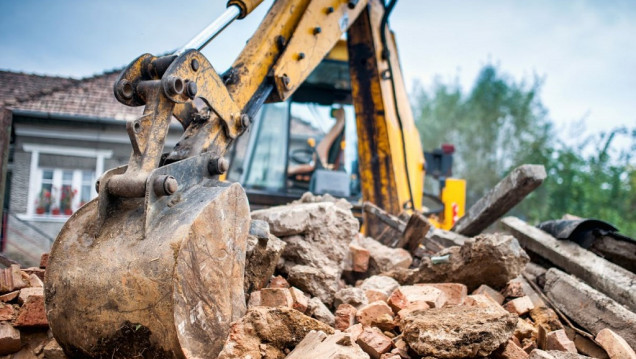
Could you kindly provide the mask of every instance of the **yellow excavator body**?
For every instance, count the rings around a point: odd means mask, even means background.
[[[420,209],[424,174],[424,159],[405,90],[393,35],[386,25],[390,7],[379,0],[277,0],[230,69],[220,76],[199,50],[234,19],[246,17],[261,1],[230,0],[226,12],[199,36],[173,54],[165,56],[140,55],[121,73],[114,86],[114,96],[127,106],[145,106],[142,116],[126,123],[133,150],[128,165],[107,171],[98,179],[98,196],[71,216],[53,244],[45,281],[46,313],[54,336],[69,358],[129,357],[143,344],[147,358],[213,358],[219,353],[231,324],[245,313],[243,282],[246,240],[250,226],[250,207],[242,185],[220,180],[230,166],[224,157],[231,146],[252,124],[255,116],[264,103],[288,100],[345,34],[358,139],[360,185],[363,199],[374,203],[392,214]],[[185,127],[178,144],[166,154],[163,147],[168,127],[173,116]],[[366,222],[366,229],[373,236],[374,223]]]

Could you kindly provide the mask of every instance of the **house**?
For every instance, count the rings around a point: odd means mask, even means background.
[[[120,71],[109,72],[79,80],[69,78],[45,76],[4,71],[0,71],[0,142],[1,158],[0,192],[4,197],[2,201],[2,235],[0,239],[0,250],[5,256],[24,264],[38,263],[41,253],[48,251],[55,237],[69,216],[83,204],[96,196],[95,181],[105,170],[128,163],[131,147],[126,130],[126,121],[136,119],[143,111],[142,107],[128,107],[115,100],[112,87]],[[165,146],[174,146],[180,134],[180,125],[173,124]]]

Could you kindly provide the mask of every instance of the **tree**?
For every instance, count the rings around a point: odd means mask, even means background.
[[[636,235],[636,169],[632,162],[632,153],[636,152],[636,127],[630,131],[623,128],[582,138],[577,142],[558,138],[539,96],[542,82],[535,77],[531,83],[515,81],[491,65],[486,65],[481,71],[472,89],[466,94],[457,83],[447,84],[436,81],[431,90],[427,91],[420,86],[416,86],[414,92],[414,112],[424,147],[428,150],[439,147],[443,143],[453,143],[456,149],[454,169],[455,176],[467,179],[467,206],[472,205],[512,169],[524,163],[543,164],[549,176],[541,186],[511,212],[533,223],[561,218],[566,212],[587,218],[598,218],[612,223],[626,235]],[[632,141],[631,148],[620,150],[615,147],[616,136],[629,136]]]
[[[430,94],[420,86],[416,86],[414,111],[424,147],[429,150],[438,147],[443,143],[453,143],[456,149],[455,168],[456,176],[469,179],[467,197],[468,203],[473,203],[497,183],[510,168],[519,163],[541,163],[549,155],[545,150],[550,147],[552,125],[546,118],[547,113],[539,98],[541,82],[535,78],[531,84],[516,82],[501,73],[493,65],[487,65],[481,71],[470,93],[465,94],[457,83],[449,85],[436,81]]]

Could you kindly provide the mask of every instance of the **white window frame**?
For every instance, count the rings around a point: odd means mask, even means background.
[[[41,216],[36,214],[35,210],[36,208],[35,203],[41,190],[42,170],[39,165],[39,158],[40,154],[47,154],[65,156],[95,158],[95,176],[100,177],[104,170],[104,160],[111,158],[113,154],[113,150],[100,150],[91,148],[69,147],[49,145],[29,144],[23,144],[23,151],[31,153],[27,207],[26,213],[18,216],[20,219],[35,221],[63,222],[67,220],[68,216],[63,215],[57,216]],[[73,185],[81,185],[81,170],[74,170]],[[91,186],[91,199],[97,195],[93,186]],[[62,170],[54,169],[54,178],[57,172],[61,173]],[[79,198],[74,198],[74,202],[79,200]]]

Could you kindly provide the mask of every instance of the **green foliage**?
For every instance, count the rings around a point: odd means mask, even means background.
[[[513,168],[525,163],[544,164],[549,178],[521,204],[514,209],[512,213],[534,223],[550,219],[560,218],[566,213],[605,220],[614,224],[625,234],[636,234],[636,172],[631,163],[630,151],[616,152],[612,147],[615,137],[629,135],[624,129],[585,138],[574,144],[559,139],[540,99],[541,81],[536,77],[530,83],[515,81],[490,64],[483,68],[470,92],[466,94],[458,83],[445,84],[437,80],[430,92],[416,85],[414,92],[414,112],[424,147],[429,150],[439,147],[443,143],[453,143],[456,148],[454,168],[455,176],[467,179],[467,198],[469,206],[479,199]],[[636,140],[636,128],[630,136]]]

